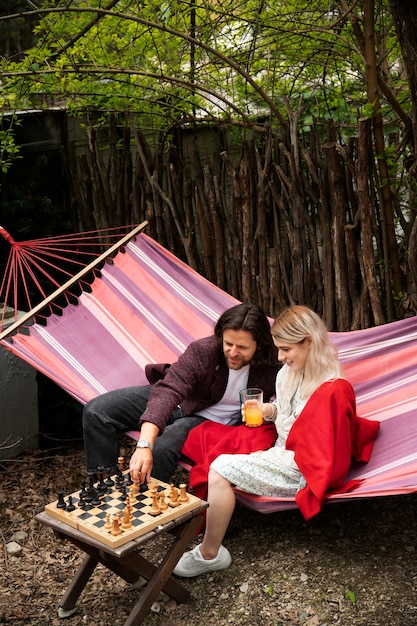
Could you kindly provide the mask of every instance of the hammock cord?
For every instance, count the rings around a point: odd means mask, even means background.
[[[138,225],[129,225],[121,227],[117,227],[27,240],[18,242],[4,227],[0,225],[0,235],[10,247],[4,267],[0,290],[0,330],[11,321],[17,322],[19,311],[29,311],[68,279],[76,275],[78,271],[109,249],[125,234]],[[44,318],[66,306],[72,297],[76,298],[92,281],[99,271],[99,268],[94,268],[87,280],[86,275],[62,294],[62,300],[50,302],[39,317]]]

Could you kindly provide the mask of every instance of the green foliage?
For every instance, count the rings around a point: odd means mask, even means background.
[[[107,11],[103,0],[80,1],[75,4],[57,0],[41,2],[42,12],[28,12],[28,20],[35,13],[39,21],[34,29],[36,44],[26,49],[24,57],[16,60],[4,57],[0,66],[3,76],[0,105],[9,108],[49,107],[62,102],[74,114],[80,111],[135,111],[154,128],[167,128],[197,120],[250,122],[260,117],[269,117],[273,126],[284,124],[288,114],[283,103],[289,99],[294,110],[301,104],[301,119],[306,126],[314,119],[334,119],[345,128],[353,126],[358,115],[370,115],[372,106],[367,104],[365,73],[362,50],[353,26],[362,25],[359,5],[348,12],[344,1],[304,0],[274,0],[268,3],[226,1],[222,3],[197,4],[176,0],[169,0],[162,5],[152,0],[121,0]],[[390,20],[387,0],[379,0],[376,12],[376,40],[381,66],[398,99],[405,101],[406,84],[400,70],[400,51]],[[388,119],[395,117],[386,105],[384,112]]]
[[[357,603],[356,602],[356,597],[355,593],[351,590],[346,590],[345,595],[346,600],[347,600],[353,604]]]
[[[7,173],[8,170],[15,160],[21,158],[19,151],[19,146],[16,145],[14,135],[13,124],[18,124],[18,120],[13,117],[6,118],[3,113],[0,117],[0,167],[3,174]]]

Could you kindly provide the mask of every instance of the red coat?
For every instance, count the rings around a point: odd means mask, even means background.
[[[379,427],[379,422],[365,419],[357,416],[354,390],[348,380],[338,379],[323,384],[314,392],[292,427],[287,439],[286,448],[294,451],[296,462],[308,485],[296,494],[297,504],[306,520],[319,513],[326,494],[336,492],[341,493],[352,489],[358,481],[344,482],[352,460],[368,462],[370,458]]]

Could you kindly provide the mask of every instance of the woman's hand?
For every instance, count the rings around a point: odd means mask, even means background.
[[[275,420],[277,413],[277,408],[275,404],[273,403],[263,403],[262,407],[262,411],[263,419],[268,422],[275,421]]]

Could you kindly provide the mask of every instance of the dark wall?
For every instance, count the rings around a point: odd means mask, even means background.
[[[67,206],[62,164],[61,143],[64,124],[64,114],[60,112],[37,113],[33,112],[18,116],[18,122],[14,127],[15,143],[20,146],[19,158],[14,161],[6,174],[2,173],[0,181],[0,223],[16,241],[68,232],[71,223],[67,216]]]
[[[18,123],[14,127],[15,143],[20,146],[20,158],[15,161],[6,174],[2,173],[0,180],[0,223],[17,242],[72,232],[71,221],[68,214],[62,162],[61,144],[65,120],[63,112],[52,112],[43,113],[26,113],[18,116]],[[81,406],[66,393],[45,377],[39,374],[37,378],[39,397],[38,404],[40,435],[40,444],[44,447],[54,447],[60,441],[82,436],[81,421]],[[4,239],[0,237],[0,271],[2,277],[10,246]]]

